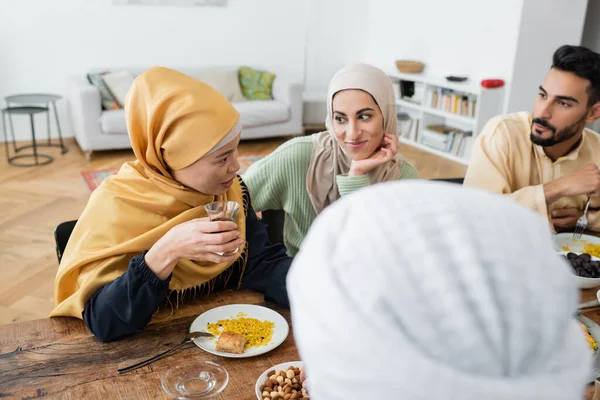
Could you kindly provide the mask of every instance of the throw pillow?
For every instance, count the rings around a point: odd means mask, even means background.
[[[123,70],[112,72],[104,74],[102,78],[112,94],[116,99],[118,103],[121,107],[124,107],[126,99],[127,94],[135,78],[133,74],[129,71]]]
[[[87,76],[89,82],[98,89],[100,93],[102,109],[105,110],[116,110],[120,108],[120,107],[115,98],[112,94],[102,78],[107,72],[102,72],[100,73],[88,73]]]
[[[196,78],[208,84],[224,96],[231,102],[241,102],[246,101],[241,89],[237,70],[232,70],[230,71],[203,71],[196,75]]]
[[[276,75],[265,71],[260,71],[249,67],[241,66],[239,72],[239,76],[243,94],[246,99],[251,100],[272,100],[272,88]]]

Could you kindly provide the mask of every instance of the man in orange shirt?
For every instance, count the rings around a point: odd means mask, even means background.
[[[475,142],[471,161],[463,184],[510,196],[525,206],[531,208],[550,221],[555,230],[573,230],[590,195],[591,201],[588,216],[588,229],[600,231],[600,139],[600,135],[585,127],[600,118],[600,54],[583,47],[566,45],[561,47],[554,53],[552,66],[538,91],[532,114],[526,111],[492,118],[485,126]]]

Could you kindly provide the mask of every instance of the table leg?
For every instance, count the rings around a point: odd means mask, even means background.
[[[13,123],[12,114],[9,112],[8,114],[9,122],[11,130],[11,133],[13,141],[13,149],[16,154],[17,150],[14,126]],[[9,108],[11,107],[10,102],[7,102],[7,107]]]
[[[57,111],[56,103],[54,100],[52,103],[56,122],[59,140],[59,141],[61,148],[61,153],[63,154],[67,152],[67,149],[63,142],[61,131],[60,124]]]
[[[9,151],[8,144],[7,130],[6,121],[6,114],[3,110],[2,115],[2,124],[3,128],[4,144],[7,161],[10,163]]]
[[[47,129],[48,141],[48,145],[52,144],[51,143],[51,136],[50,117],[50,111],[49,104],[51,103],[46,102],[45,105],[47,109],[47,113],[46,111],[47,117]]]
[[[32,136],[32,141],[34,156],[36,165],[39,165],[38,159],[37,148],[36,140],[35,135],[34,118],[33,114],[31,115],[30,116],[30,121]]]

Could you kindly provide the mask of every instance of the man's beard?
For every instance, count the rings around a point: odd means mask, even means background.
[[[585,125],[586,115],[584,115],[581,119],[557,132],[557,128],[545,120],[538,118],[534,118],[532,121],[530,139],[533,143],[542,147],[550,147],[561,143],[575,136],[582,130]],[[552,137],[548,138],[542,138],[536,135],[533,131],[533,124],[538,124],[547,128],[553,132]]]

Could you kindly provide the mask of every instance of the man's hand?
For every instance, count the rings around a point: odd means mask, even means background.
[[[562,197],[573,197],[583,195],[600,196],[600,168],[594,164],[589,164],[584,167],[575,171],[569,175],[564,176],[557,179],[544,185],[544,191],[547,204],[550,205]]]
[[[557,231],[561,231],[572,230],[576,225],[578,219],[583,215],[583,211],[577,208],[565,208],[551,211],[552,222],[554,227]]]

